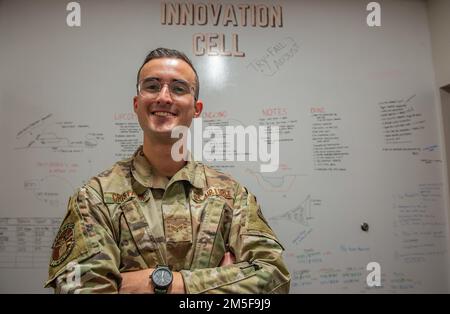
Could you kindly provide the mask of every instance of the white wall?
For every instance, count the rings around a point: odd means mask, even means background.
[[[427,0],[430,29],[432,42],[433,56],[437,82],[438,87],[442,87],[446,85],[450,84],[450,1],[446,0]]]
[[[428,0],[427,3],[431,38],[433,59],[436,79],[437,88],[441,88],[450,84],[450,1],[446,0]],[[440,97],[440,103],[437,110],[441,115],[441,121],[438,122],[441,124],[442,141],[445,148],[443,151],[443,160],[445,160],[444,168],[446,169],[447,177],[447,185],[450,180],[450,168],[449,164],[450,156],[450,98],[449,89],[439,91]],[[448,187],[447,201],[450,199],[450,184]],[[447,205],[449,223],[450,225],[450,207]]]
[[[442,113],[443,133],[444,134],[443,138],[445,142],[445,146],[446,158],[447,162],[446,166],[447,178],[448,183],[450,180],[450,168],[448,163],[450,155],[450,93],[442,88],[440,92],[441,100]],[[448,213],[449,225],[450,227],[450,208],[448,208]],[[449,195],[450,193],[450,186],[449,188]]]

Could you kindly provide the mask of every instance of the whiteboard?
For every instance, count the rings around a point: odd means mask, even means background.
[[[66,208],[68,197],[82,184],[117,161],[130,155],[142,141],[142,135],[132,110],[136,73],[148,50],[161,46],[183,50],[192,60],[200,76],[200,97],[204,102],[203,125],[280,125],[280,168],[274,173],[261,173],[258,162],[206,163],[232,175],[256,195],[264,213],[285,248],[284,257],[292,276],[291,293],[380,293],[449,292],[447,208],[445,194],[447,186],[443,172],[443,144],[439,128],[438,106],[425,1],[416,0],[379,1],[382,9],[381,27],[368,27],[366,6],[369,1],[345,0],[256,2],[216,1],[231,20],[218,19],[217,26],[211,13],[205,25],[162,22],[162,7],[173,2],[155,1],[81,1],[81,27],[69,27],[66,23],[68,12],[64,1],[0,1],[0,120],[1,155],[0,278],[0,293],[52,292],[44,288],[51,245]],[[194,54],[206,46],[194,46],[195,34],[222,37],[229,50],[235,37],[242,56],[214,56]],[[237,4],[249,4],[249,11],[280,6],[282,10],[282,25],[266,26],[264,19],[253,22],[249,12],[244,26]],[[381,287],[369,287],[366,280],[370,272],[365,268],[369,262],[377,262],[381,269]],[[194,1],[197,9],[207,2]],[[360,228],[365,222],[369,231]]]

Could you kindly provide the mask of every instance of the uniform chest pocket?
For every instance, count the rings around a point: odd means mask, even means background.
[[[134,199],[122,204],[121,207],[123,214],[120,220],[121,235],[120,236],[120,242],[122,257],[121,264],[128,270],[140,268],[146,268],[145,264],[149,267],[153,267],[164,262],[163,254],[161,246],[163,245],[164,237],[159,237],[154,235],[144,216],[142,207],[138,200]]]
[[[127,221],[124,215],[120,215],[119,224],[120,231],[119,236],[119,245],[121,256],[120,271],[131,271],[143,269],[147,268],[147,265],[140,253]],[[143,239],[144,228],[140,230],[136,230],[135,233],[136,238]],[[154,263],[157,264],[156,259],[156,254],[152,254],[155,261]]]
[[[167,256],[167,263],[171,266],[173,270],[178,270],[185,269],[192,256],[192,242],[193,237],[192,232],[192,224],[190,210],[182,203],[176,203],[168,205],[163,204],[162,209],[164,217],[164,225]]]
[[[231,220],[231,209],[222,198],[213,196],[208,198],[201,217],[199,232],[197,238],[195,245],[195,254],[191,265],[191,269],[214,267],[218,266],[226,251],[227,247],[227,242]]]

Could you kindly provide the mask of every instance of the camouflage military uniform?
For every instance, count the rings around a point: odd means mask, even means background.
[[[289,292],[290,276],[282,258],[283,249],[273,232],[266,223],[254,196],[230,177],[196,162],[189,162],[170,179],[154,175],[140,147],[131,158],[117,163],[110,169],[93,178],[70,199],[67,213],[52,247],[53,251],[49,269],[49,278],[45,286],[53,286],[56,292],[69,293],[115,293],[120,289],[121,273],[155,267],[159,264],[168,265],[175,271],[181,271],[187,293],[285,293]],[[225,251],[230,251],[236,256],[236,264],[218,267]]]

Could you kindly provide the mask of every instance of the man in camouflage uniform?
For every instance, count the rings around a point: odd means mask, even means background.
[[[46,286],[53,286],[58,293],[154,293],[154,287],[149,277],[157,265],[168,265],[173,272],[173,281],[167,293],[289,293],[290,276],[282,258],[283,248],[264,218],[254,196],[244,187],[230,177],[194,161],[175,161],[171,156],[171,149],[176,139],[171,138],[171,130],[176,126],[190,126],[192,119],[200,115],[204,104],[198,99],[199,87],[198,76],[189,59],[181,51],[159,48],[149,53],[138,73],[137,94],[134,98],[134,109],[144,133],[144,143],[131,158],[118,162],[110,169],[93,178],[70,198],[67,213],[54,242]]]

